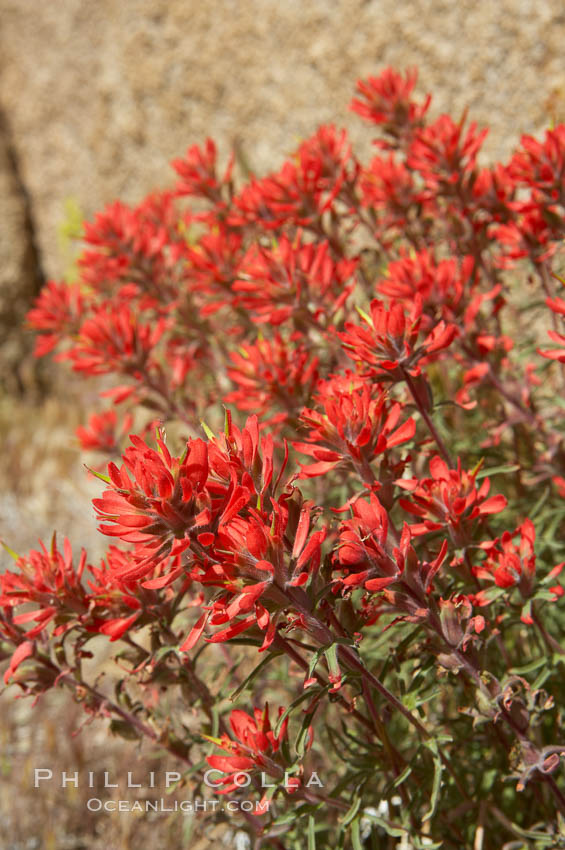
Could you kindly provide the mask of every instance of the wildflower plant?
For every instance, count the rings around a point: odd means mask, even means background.
[[[28,316],[40,357],[50,353],[87,379],[104,375],[100,407],[76,433],[102,489],[93,506],[109,548],[101,564],[93,564],[78,542],[54,540],[19,558],[0,577],[0,627],[6,682],[36,697],[57,686],[69,687],[90,714],[110,717],[112,731],[166,749],[184,764],[183,784],[205,792],[204,771],[214,774],[214,794],[264,797],[269,805],[241,821],[256,848],[452,848],[474,850],[565,847],[563,587],[565,484],[563,240],[565,236],[565,126],[548,130],[542,142],[525,136],[508,164],[480,165],[485,131],[449,116],[430,117],[431,97],[416,97],[416,73],[389,70],[359,83],[351,107],[368,125],[377,153],[366,165],[356,158],[344,130],[321,126],[275,173],[238,182],[233,158],[223,168],[211,139],[173,163],[178,182],[134,207],[114,202],[86,226],[77,282],[47,284]],[[113,644],[121,679],[112,696],[82,670],[97,635]]]

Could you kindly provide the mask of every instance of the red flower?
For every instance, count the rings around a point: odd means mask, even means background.
[[[472,189],[472,199],[474,206],[474,214],[473,218],[475,227],[485,226],[493,222],[504,222],[512,219],[515,215],[513,205],[516,189],[516,182],[510,175],[507,169],[499,163],[491,167],[479,170],[473,182]]]
[[[498,587],[507,588],[517,585],[524,599],[532,594],[536,565],[536,561],[534,549],[535,537],[535,528],[531,520],[527,519],[512,533],[504,532],[501,538],[482,545],[487,553],[487,559],[473,571],[480,578],[486,578],[493,579]],[[513,538],[520,534],[520,542],[517,547],[513,542]]]
[[[555,240],[563,237],[563,230],[560,220],[558,224],[552,218],[551,223],[544,213],[543,207],[528,202],[513,205],[519,208],[520,213],[517,219],[499,225],[491,234],[503,245],[507,246],[505,254],[498,259],[497,264],[503,268],[513,266],[511,261],[527,257],[536,265],[542,263],[552,257],[558,247]]]
[[[35,344],[35,357],[41,357],[50,352],[63,340],[76,334],[81,322],[85,307],[85,300],[81,293],[78,285],[49,281],[42,289],[35,302],[35,306],[27,313],[27,320],[30,327],[40,332]]]
[[[360,183],[363,205],[375,208],[383,216],[378,218],[377,226],[383,231],[389,228],[404,229],[411,209],[418,200],[413,175],[403,162],[398,162],[394,159],[394,155],[390,154],[388,158],[376,157],[372,160],[368,168],[361,172]]]
[[[401,572],[400,568],[388,540],[389,524],[387,512],[374,494],[370,494],[370,502],[358,498],[352,506],[353,518],[343,522],[340,531],[339,542],[336,554],[337,564],[348,573],[345,578],[337,580],[345,587],[361,585],[372,591],[380,590],[397,580]]]
[[[447,324],[442,320],[436,324],[423,340],[419,342],[420,328],[422,321],[422,300],[420,295],[416,295],[413,306],[408,315],[403,304],[393,300],[388,308],[381,301],[375,300],[371,301],[370,315],[362,314],[364,324],[360,326],[349,322],[345,324],[346,332],[338,334],[349,357],[359,363],[369,367],[367,374],[394,381],[403,380],[406,373],[416,377],[421,372],[419,364],[428,362],[431,356],[448,347],[459,333],[455,325]]]
[[[357,261],[351,260],[334,261],[331,257],[329,243],[324,241],[316,243],[303,241],[300,233],[291,241],[284,233],[273,248],[252,246],[241,263],[240,276],[233,285],[233,291],[240,294],[236,301],[250,312],[253,322],[279,325],[291,319],[297,329],[312,323],[327,322],[343,305],[354,288],[352,277]]]
[[[547,332],[550,340],[564,347],[544,351],[537,349],[538,353],[545,358],[555,360],[561,363],[565,363],[565,335],[553,330]],[[551,299],[549,297],[545,302],[555,315],[565,316],[565,300],[560,298]]]
[[[85,223],[84,241],[93,248],[82,254],[79,263],[82,280],[96,291],[107,295],[116,293],[120,286],[126,285],[130,294],[148,297],[161,301],[169,301],[175,297],[175,284],[184,279],[183,262],[186,251],[186,241],[183,233],[182,220],[174,206],[172,193],[168,192],[151,194],[136,207],[131,207],[119,201],[109,205],[90,222]]]
[[[561,363],[565,363],[565,335],[549,329],[547,332],[551,341],[563,347],[557,348],[547,350],[543,350],[538,349],[538,353],[545,358],[555,360]]]
[[[65,538],[63,552],[58,549],[55,534],[49,551],[40,540],[40,551],[33,550],[25,557],[18,560],[16,564],[17,572],[7,571],[0,576],[0,606],[12,608],[28,603],[33,603],[36,607],[14,617],[13,622],[18,625],[36,622],[34,626],[26,632],[26,638],[31,639],[37,637],[56,617],[58,623],[55,633],[59,635],[76,624],[77,619],[85,616],[89,606],[86,591],[82,583],[82,579],[86,564],[86,551],[82,549],[78,564],[74,564],[72,549],[69,541]]]
[[[343,522],[340,529],[339,541],[335,554],[335,563],[346,575],[335,580],[337,585],[345,589],[361,586],[369,592],[383,592],[391,607],[401,613],[402,618],[409,617],[414,621],[427,617],[428,605],[426,598],[431,591],[434,578],[446,557],[448,545],[444,539],[438,555],[430,562],[420,560],[411,544],[411,531],[406,524],[396,546],[389,540],[389,521],[386,511],[375,495],[371,494],[369,503],[361,498],[352,505],[353,518]]]
[[[521,143],[522,149],[517,151],[513,156],[508,166],[508,172],[511,178],[532,188],[537,196],[541,196],[549,204],[563,207],[565,203],[565,193],[563,183],[563,177],[565,173],[565,125],[561,124],[554,128],[545,131],[545,141],[540,141],[529,135],[522,136]]]
[[[163,441],[158,439],[158,451],[150,447],[138,436],[130,436],[132,444],[122,455],[123,464],[120,469],[112,462],[108,467],[110,487],[93,504],[101,519],[106,520],[99,528],[103,533],[137,544],[135,563],[124,566],[120,571],[121,578],[139,579],[155,568],[163,558],[189,551],[185,557],[205,566],[209,564],[216,535],[233,519],[262,500],[268,506],[284,470],[284,463],[273,485],[273,437],[260,439],[257,418],[252,416],[240,432],[227,418],[225,435],[208,443],[201,440],[190,440],[182,457],[172,457]]]
[[[411,417],[399,426],[402,407],[399,403],[388,403],[386,393],[381,392],[373,399],[371,385],[357,380],[357,387],[351,378],[339,377],[318,384],[317,399],[320,410],[305,408],[300,415],[301,422],[309,428],[307,442],[293,442],[295,449],[314,458],[316,463],[302,467],[300,478],[308,478],[324,474],[338,465],[348,462],[357,468],[362,468],[376,456],[413,438],[415,431],[415,422]]]
[[[460,458],[457,462],[457,469],[450,469],[440,457],[436,456],[429,463],[431,477],[423,479],[398,479],[395,484],[411,493],[411,501],[400,499],[399,504],[409,513],[421,518],[421,522],[411,526],[412,533],[418,535],[441,529],[448,529],[455,546],[466,546],[470,541],[471,530],[475,523],[483,517],[500,512],[507,506],[507,499],[502,495],[488,496],[490,485],[489,479],[485,478],[478,489],[476,485],[477,468],[471,472],[462,470]]]
[[[31,552],[16,562],[17,572],[6,571],[0,578],[0,607],[11,612],[16,611],[22,605],[32,604],[37,607],[10,615],[9,623],[17,627],[34,622],[33,626],[23,633],[27,639],[37,639],[50,623],[54,623],[53,636],[59,636],[78,626],[89,632],[105,634],[113,641],[118,640],[137,622],[161,618],[164,605],[173,592],[169,586],[182,572],[177,558],[169,565],[166,560],[149,568],[153,577],[142,585],[121,576],[138,569],[140,558],[135,552],[123,552],[111,546],[106,559],[99,568],[86,564],[86,553],[82,549],[78,564],[74,562],[70,542],[65,538],[63,551],[59,550],[54,536],[49,551],[40,540],[41,550]],[[6,635],[12,643],[21,637],[21,632]],[[191,583],[186,578],[183,593]]]
[[[217,152],[215,144],[212,139],[208,138],[203,148],[195,145],[187,149],[184,159],[177,159],[172,162],[172,166],[181,179],[177,184],[176,191],[178,195],[202,197],[216,204],[222,202],[222,187],[230,182],[233,165],[233,155],[229,160],[223,176],[219,178],[217,172]]]
[[[80,441],[81,449],[102,451],[108,453],[117,451],[119,439],[130,430],[133,420],[131,413],[126,415],[118,431],[117,429],[118,421],[116,411],[112,409],[99,414],[92,414],[89,419],[88,426],[78,426],[75,433]]]
[[[18,645],[11,658],[9,665],[4,674],[4,683],[7,685],[19,666],[28,658],[32,656],[34,651],[34,645],[33,641],[26,640]]]
[[[114,304],[107,303],[96,308],[92,317],[83,322],[80,328],[78,341],[66,356],[72,361],[74,370],[92,375],[99,375],[114,372],[140,377],[144,371],[152,367],[151,356],[153,351],[170,323],[165,317],[145,324],[140,320],[137,313],[126,303]]]
[[[271,421],[283,421],[289,416],[296,416],[298,412],[309,399],[318,377],[318,357],[312,357],[303,345],[287,342],[277,333],[272,340],[260,339],[254,344],[246,343],[230,355],[233,365],[226,371],[231,381],[239,387],[225,396],[225,402],[236,405],[240,410],[251,410],[260,414],[273,413]]]
[[[475,168],[477,155],[488,132],[487,128],[477,133],[477,125],[473,122],[464,134],[463,130],[464,122],[455,123],[449,115],[441,115],[435,122],[417,131],[410,145],[406,165],[422,174],[427,186],[434,194],[439,191],[449,193],[449,187],[459,183],[464,179],[466,172],[471,172]]]
[[[394,140],[409,138],[415,129],[423,124],[423,120],[431,101],[431,96],[427,95],[423,102],[419,103],[412,99],[412,93],[416,85],[418,74],[416,69],[407,70],[405,76],[391,68],[387,68],[377,77],[370,77],[365,81],[360,79],[357,83],[357,92],[361,96],[352,100],[350,108],[366,120],[377,125],[382,125],[384,132],[388,133]]]
[[[253,178],[234,199],[234,208],[228,222],[235,227],[255,223],[263,229],[272,230],[291,223],[300,226],[318,226],[322,214],[333,209],[335,201],[343,186],[354,183],[358,169],[356,161],[352,159],[350,147],[345,130],[338,131],[332,125],[320,127],[314,136],[302,143],[290,161],[285,162],[280,171],[260,180]]]
[[[407,305],[412,303],[416,295],[421,296],[424,309],[433,314],[437,310],[444,320],[451,320],[458,315],[465,304],[464,295],[471,282],[474,268],[474,257],[466,256],[459,262],[454,257],[437,262],[430,251],[424,249],[416,253],[407,254],[401,251],[399,260],[389,263],[387,270],[387,277],[379,281],[376,288],[380,294],[399,301],[404,301]],[[427,317],[428,324],[432,321]]]
[[[533,595],[536,570],[536,558],[534,548],[536,535],[535,528],[531,520],[527,519],[512,533],[505,531],[501,538],[480,545],[487,553],[487,559],[473,570],[477,577],[494,581],[496,586],[506,589],[516,586],[525,601]],[[559,563],[540,583],[546,585],[558,576],[565,564]],[[563,587],[559,584],[549,587],[556,600],[564,594]],[[532,623],[531,617],[526,613],[521,619],[528,624]],[[483,592],[479,592],[478,597],[481,603],[484,596]],[[518,535],[520,539],[518,545],[513,542]]]
[[[232,497],[249,496],[248,492],[237,486],[230,492],[221,487],[218,493],[211,493],[207,486],[209,470],[207,444],[200,439],[188,442],[186,454],[181,458],[173,458],[163,442],[159,439],[159,452],[151,448],[137,436],[131,436],[132,445],[123,454],[124,463],[120,470],[113,462],[108,465],[111,488],[106,490],[101,498],[93,500],[94,507],[101,518],[111,524],[102,524],[98,529],[106,534],[139,544],[148,549],[148,557],[137,566],[126,568],[124,575],[139,578],[149,572],[158,561],[172,552],[181,552],[209,530],[225,510]]]
[[[232,710],[229,721],[233,737],[223,734],[220,739],[208,738],[228,755],[212,755],[207,757],[207,761],[211,768],[225,775],[214,781],[218,793],[225,794],[237,790],[247,783],[246,777],[239,775],[259,770],[274,779],[283,780],[286,766],[281,746],[287,739],[287,718],[282,722],[279,734],[275,736],[269,718],[268,705],[262,710],[255,708],[252,716],[239,709]],[[294,776],[288,790],[299,788],[300,780]],[[285,710],[281,707],[279,711],[279,718]],[[312,736],[310,732],[310,746],[312,741]]]
[[[199,565],[190,573],[193,579],[204,584],[221,587],[226,592],[217,598],[208,609],[209,613],[202,616],[181,648],[186,649],[193,645],[202,633],[207,622],[212,626],[223,625],[222,629],[208,639],[212,642],[224,642],[256,625],[266,634],[260,651],[267,649],[273,641],[277,624],[286,609],[295,610],[292,588],[300,588],[316,577],[320,563],[321,547],[326,535],[326,528],[312,533],[312,520],[315,515],[312,502],[304,502],[296,490],[283,494],[276,502],[271,500],[272,510],[268,513],[248,508],[248,515],[235,517],[221,527],[213,546],[208,552],[208,561]]]
[[[136,574],[139,564],[145,560],[146,551],[123,551],[111,545],[99,568],[89,566],[90,577],[87,583],[89,591],[89,613],[83,624],[88,631],[104,634],[112,641],[118,640],[137,623],[138,627],[167,616],[168,603],[184,595],[192,583],[183,570],[179,556],[153,563],[149,576],[140,585]],[[182,577],[182,585],[173,588],[173,584],[178,577]],[[197,596],[190,604],[201,604],[203,596]]]
[[[222,307],[233,303],[232,286],[238,275],[243,257],[242,236],[225,228],[215,221],[210,223],[210,229],[201,236],[196,245],[187,247],[187,257],[191,292],[203,296],[200,312],[202,317],[214,314]]]

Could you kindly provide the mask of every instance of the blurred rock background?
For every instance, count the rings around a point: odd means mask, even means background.
[[[419,91],[433,93],[432,115],[447,111],[458,117],[467,107],[471,118],[491,127],[483,159],[506,159],[522,132],[538,134],[551,123],[565,119],[565,6],[561,0],[255,0],[55,0],[0,0],[0,445],[0,536],[22,554],[55,527],[92,553],[101,551],[89,499],[100,487],[87,478],[72,434],[94,399],[94,391],[47,363],[38,366],[30,355],[34,340],[23,328],[24,314],[46,278],[64,276],[72,262],[72,250],[61,236],[64,222],[81,212],[87,217],[116,197],[132,203],[172,180],[168,162],[210,134],[225,155],[233,146],[252,170],[260,174],[272,168],[321,122],[345,125],[361,155],[370,152],[370,130],[347,109],[357,78],[375,74],[388,65],[420,68]],[[10,847],[31,846],[32,828]],[[33,846],[63,847],[60,837],[47,844],[39,839]],[[133,846],[122,838],[119,847]]]

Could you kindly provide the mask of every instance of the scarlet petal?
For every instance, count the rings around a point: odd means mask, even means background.
[[[207,642],[222,642],[228,640],[246,630],[256,623],[256,619],[254,615],[242,620],[226,629],[216,633],[213,637],[207,639]]]
[[[22,662],[28,658],[33,654],[34,644],[32,641],[23,641],[16,649],[11,658],[9,666],[4,675],[4,682],[7,684],[14,673]]]
[[[127,618],[117,618],[106,622],[100,627],[99,632],[110,637],[110,641],[115,641],[122,637],[138,618],[139,616],[139,612]]]
[[[159,589],[169,585],[182,573],[182,568],[177,568],[171,572],[159,577],[142,583],[142,586],[149,589]]]
[[[502,495],[499,494],[484,501],[479,508],[479,512],[481,515],[485,515],[497,513],[505,509],[508,503],[506,498]]]
[[[202,614],[183,643],[178,649],[182,652],[188,651],[197,643],[203,632],[209,617],[209,613],[207,612]]]
[[[383,589],[392,583],[396,580],[395,576],[391,577],[386,577],[367,580],[364,587],[371,592],[376,592]]]

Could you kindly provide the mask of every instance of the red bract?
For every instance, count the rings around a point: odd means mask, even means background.
[[[345,587],[364,585],[368,590],[377,591],[396,581],[401,571],[396,559],[394,547],[389,540],[389,522],[387,513],[375,495],[371,494],[369,503],[362,499],[357,500],[352,506],[353,518],[342,523],[336,555],[337,564],[348,573],[345,578],[337,580]]]
[[[139,320],[138,315],[126,304],[101,306],[95,310],[92,317],[83,322],[80,328],[78,340],[70,351],[66,355],[72,362],[74,370],[94,375],[106,374],[113,371],[138,378],[146,370],[150,370],[152,353],[169,324],[165,318],[145,323]]]
[[[140,585],[135,576],[141,559],[134,551],[123,551],[114,546],[110,546],[105,559],[98,568],[93,566],[89,567],[90,576],[88,581],[89,597],[89,614],[84,626],[90,632],[98,632],[107,636],[113,642],[124,636],[136,623],[138,627],[146,623],[158,621],[167,615],[167,606],[190,587],[191,581],[184,576],[179,555],[152,565],[151,576]],[[183,575],[182,587],[173,587],[173,582]],[[197,596],[192,604],[201,604],[202,598]]]
[[[273,497],[278,481],[273,482],[273,437],[260,439],[257,418],[252,416],[243,430],[236,429],[228,418],[225,436],[207,443],[201,440],[190,440],[182,457],[172,457],[163,441],[158,439],[159,451],[153,449],[137,436],[131,436],[132,445],[123,454],[123,466],[119,469],[113,462],[108,465],[110,489],[106,490],[101,498],[92,501],[100,518],[110,523],[99,526],[102,532],[136,544],[136,564],[124,567],[121,573],[125,578],[140,578],[146,575],[166,556],[187,552],[184,558],[207,564],[211,556],[208,548],[214,543],[216,534],[251,503],[256,504],[258,498],[267,500]]]
[[[480,578],[494,579],[495,584],[499,587],[508,588],[517,585],[525,599],[531,595],[535,573],[536,561],[534,550],[535,536],[535,528],[531,520],[527,519],[516,529],[515,533],[505,532],[501,538],[491,542],[482,544],[482,548],[487,552],[487,557],[480,567],[475,568],[474,572]],[[520,534],[520,542],[517,547],[513,542],[513,538]]]
[[[228,220],[233,226],[243,226],[247,224],[255,224],[266,230],[274,230],[291,223],[298,226],[311,226],[319,230],[321,214],[333,209],[337,197],[343,186],[356,180],[357,166],[350,156],[351,151],[345,131],[337,132],[333,126],[321,127],[314,136],[302,143],[291,160],[286,162],[280,171],[260,180],[254,178],[234,199],[234,208]]]
[[[439,313],[444,319],[452,321],[461,312],[461,308],[466,302],[464,297],[472,287],[472,279],[474,268],[474,257],[464,257],[462,261],[452,258],[436,262],[430,251],[424,249],[416,253],[407,254],[402,252],[399,260],[390,263],[387,270],[387,276],[376,285],[379,293],[397,301],[404,301],[407,305],[412,303],[417,295],[421,296],[424,310],[434,314]],[[427,324],[431,323],[428,317]]]
[[[505,589],[517,587],[523,600],[528,600],[535,591],[536,559],[534,548],[536,536],[535,528],[531,520],[527,519],[513,532],[504,532],[501,538],[481,544],[487,555],[486,560],[472,570],[478,578],[494,581],[496,586]],[[547,585],[559,575],[565,564],[561,563],[554,567],[544,579],[543,584]],[[555,600],[563,595],[565,591],[559,583],[548,588]],[[476,595],[476,602],[481,605],[488,604],[489,600],[483,590]],[[532,622],[530,610],[526,609],[522,614],[522,621],[531,626]],[[514,543],[514,539],[519,535],[519,544]]]
[[[37,623],[25,633],[28,639],[36,638],[50,622],[57,618],[56,633],[61,633],[72,627],[80,618],[84,618],[88,610],[87,593],[81,581],[86,565],[86,551],[82,550],[77,564],[74,563],[71,545],[65,538],[63,551],[59,551],[54,534],[49,551],[40,540],[40,550],[32,550],[27,557],[21,558],[16,563],[17,572],[8,571],[0,576],[0,607],[13,608],[26,603],[33,603],[35,607],[13,618],[14,624]]]
[[[126,568],[123,576],[140,578],[152,570],[156,562],[174,551],[180,552],[199,539],[208,540],[207,535],[225,511],[232,497],[238,500],[244,492],[238,485],[230,489],[219,488],[217,493],[211,493],[207,486],[209,470],[207,444],[200,440],[191,440],[183,457],[173,459],[163,442],[159,441],[159,452],[151,448],[137,436],[131,436],[132,446],[125,450],[121,469],[111,462],[108,468],[111,488],[105,491],[101,498],[92,501],[100,518],[111,524],[102,524],[100,529],[103,533],[142,545],[148,550],[149,558],[142,559],[137,566]]]
[[[184,159],[177,159],[172,162],[172,166],[181,179],[177,184],[176,189],[177,194],[181,196],[193,196],[200,197],[221,205],[222,199],[222,188],[230,182],[233,163],[233,156],[229,160],[222,178],[217,175],[217,152],[215,144],[212,139],[208,138],[204,146],[193,145],[187,150]]]
[[[87,632],[105,634],[112,641],[119,640],[141,617],[159,619],[163,600],[155,593],[181,573],[178,560],[170,566],[165,562],[151,568],[153,578],[141,589],[137,583],[121,579],[120,574],[137,570],[139,559],[132,553],[122,552],[115,547],[110,547],[106,561],[98,568],[86,563],[86,553],[83,549],[76,564],[70,543],[65,538],[63,551],[59,550],[54,536],[49,551],[40,540],[40,551],[34,550],[16,562],[17,572],[6,571],[0,578],[0,607],[13,613],[22,605],[33,604],[38,607],[10,616],[10,623],[18,627],[33,622],[37,624],[23,633],[27,639],[45,638],[45,629],[51,623],[55,623],[54,636],[62,635],[74,628],[81,628]]]
[[[302,407],[310,398],[318,377],[318,358],[311,356],[305,346],[284,340],[278,332],[271,340],[262,338],[253,344],[246,343],[230,355],[232,363],[227,372],[230,380],[239,387],[225,396],[225,401],[245,411],[253,411],[260,414],[271,413],[271,421],[283,421],[291,416],[296,416]]]
[[[355,380],[343,378],[338,378],[319,383],[317,390],[317,400],[320,410],[305,408],[300,415],[301,423],[309,429],[306,442],[293,442],[296,450],[315,458],[316,463],[303,466],[299,477],[307,478],[325,474],[340,464],[348,463],[361,472],[365,480],[368,473],[366,465],[376,456],[412,439],[415,433],[415,421],[410,417],[399,426],[402,409],[401,404],[388,402],[386,393],[380,392],[376,397],[372,397],[372,388],[367,382],[355,387]]]
[[[201,618],[181,648],[186,650],[198,640],[206,624],[225,626],[210,638],[210,642],[224,642],[255,626],[265,633],[261,651],[266,650],[273,642],[277,625],[286,609],[295,610],[295,588],[301,588],[316,577],[320,563],[322,544],[326,536],[326,529],[312,531],[313,504],[302,500],[299,493],[291,490],[276,501],[271,500],[271,512],[262,512],[249,508],[245,517],[239,515],[221,527],[213,548],[208,551],[208,561],[192,571],[191,577],[204,584],[221,587],[227,592],[218,597]],[[299,610],[300,617],[305,613]]]
[[[34,645],[33,641],[25,640],[18,645],[11,657],[9,665],[4,674],[3,679],[5,684],[8,684],[11,679],[18,668],[22,663],[33,655],[34,649]]]
[[[270,250],[257,245],[250,248],[242,262],[239,277],[233,285],[233,291],[238,293],[237,303],[249,311],[253,321],[262,324],[278,325],[291,320],[297,329],[306,328],[310,324],[326,323],[344,304],[354,288],[352,277],[356,267],[355,260],[343,260],[336,262],[332,259],[328,242],[305,242],[300,232],[292,241],[284,235]]]
[[[409,513],[421,518],[422,522],[412,525],[411,530],[412,534],[419,535],[442,529],[448,530],[454,545],[460,547],[468,545],[471,541],[474,527],[481,518],[498,513],[506,507],[507,499],[502,495],[488,496],[491,484],[487,476],[477,489],[476,480],[479,468],[470,471],[462,470],[460,458],[457,461],[457,469],[450,469],[440,457],[436,456],[430,460],[430,478],[398,479],[397,485],[411,494],[411,501],[401,498],[398,503]]]
[[[201,309],[201,316],[211,316],[224,306],[233,303],[232,286],[238,276],[243,256],[243,241],[240,234],[227,230],[213,222],[209,231],[205,232],[194,247],[188,247],[187,254],[189,283],[191,292],[201,294],[203,303]]]
[[[547,350],[542,350],[538,349],[538,353],[542,356],[548,359],[555,360],[561,363],[565,363],[565,335],[551,329],[547,333],[552,342],[557,343],[563,347]],[[545,302],[555,315],[565,316],[565,300],[560,298],[551,299],[549,297]]]
[[[362,194],[362,202],[364,206],[372,207],[381,214],[378,224],[384,230],[391,228],[401,229],[405,226],[412,208],[419,201],[412,172],[407,168],[404,162],[396,160],[392,153],[388,158],[376,157],[372,160],[369,167],[361,172],[360,181],[360,186]]]
[[[561,363],[565,363],[565,334],[557,333],[559,332],[549,330],[547,333],[552,342],[556,343],[562,347],[546,350],[542,350],[538,349],[538,353],[542,356],[548,359],[555,360]]]
[[[410,145],[407,160],[408,166],[421,174],[428,189],[434,192],[446,189],[463,181],[466,174],[475,168],[477,155],[488,132],[487,128],[477,133],[477,125],[473,122],[464,134],[464,118],[457,124],[447,115],[442,115],[432,124],[418,130]]]
[[[287,738],[288,718],[282,722],[279,733],[276,737],[270,723],[267,704],[263,710],[255,708],[252,716],[239,709],[232,710],[229,720],[233,738],[224,733],[220,739],[207,738],[229,755],[212,755],[207,757],[207,761],[211,768],[225,775],[220,778],[212,780],[216,788],[216,793],[225,794],[237,790],[247,783],[246,773],[260,770],[267,775],[280,781],[285,777],[285,762],[280,748]],[[299,778],[292,778],[289,790],[295,790],[300,784]],[[284,711],[282,706],[279,710],[279,718]]]
[[[82,320],[85,307],[85,300],[81,293],[78,285],[49,281],[38,295],[34,308],[27,313],[27,320],[31,328],[40,332],[35,344],[35,356],[40,357],[49,353],[64,339],[72,337],[77,333]]]
[[[359,80],[357,84],[357,92],[361,96],[352,100],[350,108],[366,120],[381,126],[384,132],[391,136],[394,141],[410,138],[415,129],[423,124],[423,120],[431,101],[431,96],[427,95],[423,102],[419,103],[412,99],[412,93],[416,85],[418,74],[416,69],[407,70],[405,76],[391,68],[387,68],[377,77],[370,77],[366,80]]]
[[[274,442],[272,434],[260,435],[259,421],[256,415],[250,416],[241,430],[233,423],[230,411],[226,411],[224,433],[210,441],[208,445],[210,466],[215,481],[220,482],[226,487],[234,480],[263,500],[264,497],[274,498],[286,466],[288,455],[287,451],[275,478],[274,449]]]
[[[493,230],[493,234],[505,248],[504,255],[496,260],[501,268],[512,267],[512,261],[528,257],[536,266],[550,259],[557,252],[558,246],[555,240],[563,237],[563,229],[561,221],[549,220],[541,207],[528,203],[516,205],[520,208],[520,213],[516,220],[500,225]]]
[[[539,141],[531,136],[527,135],[522,136],[521,143],[522,149],[515,152],[508,166],[509,175],[516,181],[527,185],[534,190],[536,194],[542,196],[551,205],[564,205],[565,197],[563,184],[565,173],[565,125],[561,124],[554,128],[546,131],[544,141]]]
[[[507,168],[497,163],[494,167],[478,170],[472,186],[472,197],[475,206],[473,220],[475,228],[488,226],[491,222],[502,222],[514,217],[513,203],[516,189],[516,183],[510,176]]]
[[[432,356],[449,346],[458,335],[457,327],[442,320],[436,324],[423,340],[419,341],[422,318],[422,296],[416,295],[412,309],[407,316],[405,306],[400,302],[393,300],[388,308],[381,301],[373,300],[370,307],[370,315],[362,313],[363,325],[356,325],[350,322],[345,323],[346,332],[338,334],[349,357],[364,367],[367,375],[378,377],[382,379],[396,381],[403,380],[406,374],[416,376],[420,374],[422,365],[428,362]]]
[[[352,506],[353,518],[343,522],[340,531],[339,540],[335,555],[335,563],[346,575],[335,580],[337,585],[346,590],[360,586],[371,592],[383,591],[391,609],[401,614],[401,619],[419,620],[428,617],[426,597],[431,591],[434,579],[446,557],[448,544],[444,541],[437,556],[431,561],[420,561],[411,543],[410,529],[405,525],[396,546],[393,541],[397,536],[391,534],[387,512],[374,494],[371,494],[369,503],[360,498]]]
[[[111,409],[100,414],[91,414],[87,427],[81,426],[77,427],[76,434],[80,442],[82,449],[102,451],[109,453],[115,452],[118,447],[118,441],[130,430],[133,420],[132,414],[127,414],[118,429],[118,418],[115,410]]]
[[[114,293],[120,284],[126,284],[133,288],[133,292],[166,301],[174,297],[174,283],[180,281],[183,275],[181,262],[186,252],[186,244],[178,214],[174,207],[172,193],[154,193],[136,207],[130,207],[120,202],[108,205],[104,211],[96,216],[94,222],[85,224],[84,241],[95,249],[85,251],[79,262],[82,281],[95,290],[108,295]]]

